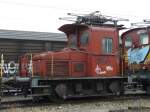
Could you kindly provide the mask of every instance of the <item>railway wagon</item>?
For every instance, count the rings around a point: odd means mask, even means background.
[[[150,28],[148,27],[139,27],[141,28],[137,28],[131,29],[128,31],[122,34],[122,44],[123,53],[124,57],[122,61],[123,61],[123,67],[124,71],[123,71],[125,75],[131,75],[133,79],[139,80],[142,85],[144,89],[149,95],[150,91]]]

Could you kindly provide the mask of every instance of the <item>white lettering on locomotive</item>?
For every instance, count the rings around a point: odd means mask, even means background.
[[[113,67],[111,66],[106,66],[106,70],[109,71],[113,71]]]

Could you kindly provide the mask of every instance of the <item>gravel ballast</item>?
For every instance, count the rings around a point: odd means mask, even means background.
[[[143,111],[136,109],[136,111],[124,111],[130,107],[143,107],[150,108],[150,99],[144,99],[140,98],[138,99],[127,100],[113,101],[105,100],[107,101],[101,101],[101,99],[84,101],[84,103],[82,100],[80,104],[80,101],[71,102],[67,101],[66,102],[68,103],[55,104],[51,104],[44,106],[43,107],[41,103],[41,106],[31,107],[16,108],[14,103],[11,106],[11,108],[3,110],[0,110],[0,112],[109,112],[113,110],[117,112],[117,110],[123,110],[119,112],[150,112],[150,110],[143,110]]]

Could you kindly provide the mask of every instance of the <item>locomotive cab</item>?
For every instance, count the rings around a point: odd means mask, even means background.
[[[122,35],[123,51],[125,57],[124,58],[124,73],[127,74],[131,74],[135,77],[139,77],[140,79],[142,78],[147,79],[149,77],[150,65],[150,45],[149,47],[150,39],[150,33],[149,28],[137,28],[130,30],[126,32]]]
[[[87,69],[86,74],[87,72],[86,76],[98,77],[102,77],[117,76],[119,73],[119,52],[116,52],[119,50],[119,46],[118,34],[119,30],[117,27],[107,26],[100,26],[102,27],[97,26],[93,26],[77,24],[66,24],[68,25],[64,25],[58,29],[62,31],[67,34],[68,40],[68,46],[72,48],[72,49],[76,49],[81,52],[84,53],[86,53],[86,67]]]

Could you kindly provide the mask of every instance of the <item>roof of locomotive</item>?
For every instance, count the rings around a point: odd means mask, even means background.
[[[122,34],[121,37],[122,38],[126,38],[125,35],[129,34],[129,33],[138,31],[143,30],[147,30],[149,28],[147,27],[140,27],[138,28],[134,28],[130,29]]]
[[[77,24],[75,23],[73,24],[66,24],[62,26],[57,30],[59,30],[67,34],[70,33],[74,32],[75,31],[77,27],[84,28],[94,29],[97,28],[95,29],[104,28],[108,28],[106,30],[112,29],[116,29],[120,30],[125,28],[121,26],[123,25],[116,26],[116,27],[112,25],[108,24],[100,25],[102,26],[94,25],[81,24]]]
[[[72,33],[70,32],[76,31],[74,30],[78,27],[83,28],[89,28],[88,25],[76,24],[64,24],[66,25],[62,25],[58,30],[59,30],[67,34],[68,33]]]

